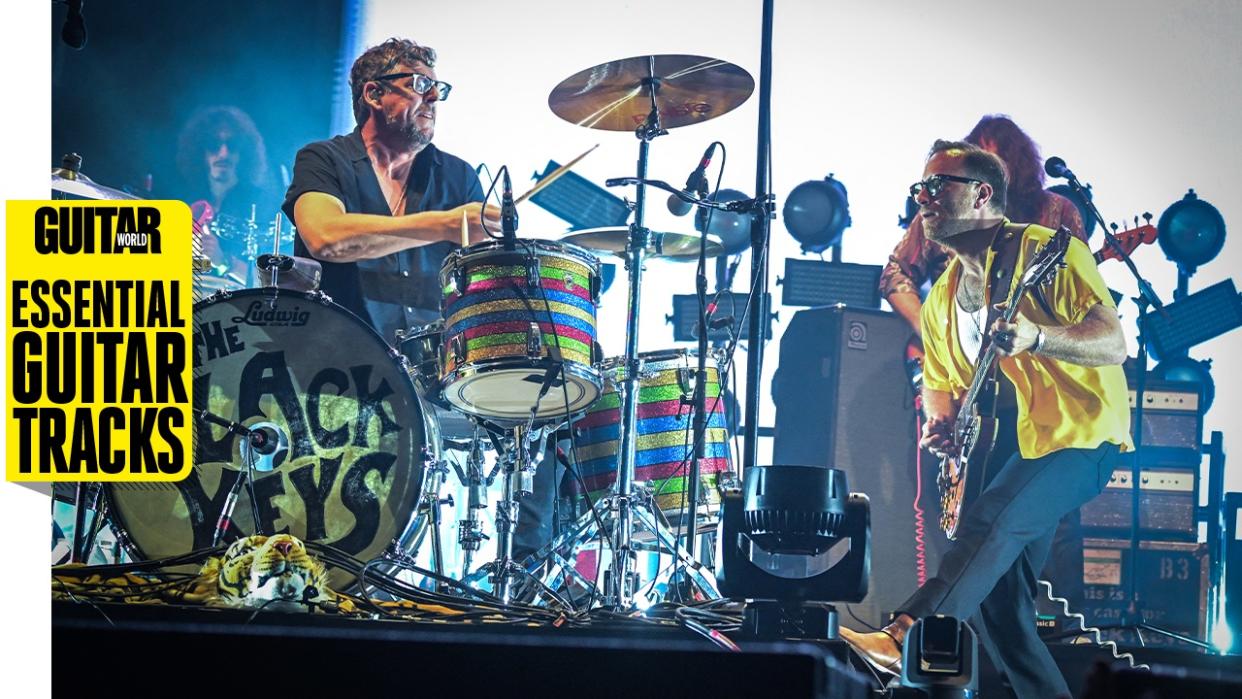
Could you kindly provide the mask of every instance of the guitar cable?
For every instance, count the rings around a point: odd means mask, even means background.
[[[1138,663],[1134,655],[1128,652],[1121,652],[1117,643],[1111,640],[1104,640],[1101,628],[1088,624],[1084,615],[1078,612],[1071,611],[1069,602],[1066,598],[1055,596],[1050,582],[1040,578],[1037,583],[1043,591],[1046,599],[1060,607],[1059,615],[1076,622],[1084,635],[1091,636],[1094,643],[1098,648],[1108,650],[1115,660],[1125,660],[1131,669],[1152,670],[1148,664]]]

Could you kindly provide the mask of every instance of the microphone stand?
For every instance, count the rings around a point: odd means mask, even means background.
[[[1135,402],[1131,429],[1134,450],[1130,472],[1131,484],[1131,518],[1129,552],[1130,561],[1126,592],[1128,601],[1118,629],[1133,629],[1142,645],[1146,645],[1142,638],[1142,631],[1146,630],[1201,647],[1207,647],[1203,642],[1180,633],[1145,622],[1137,588],[1140,520],[1143,418],[1148,368],[1147,333],[1147,317],[1151,306],[1163,313],[1163,305],[1150,283],[1141,275],[1132,259],[1109,229],[1093,200],[1086,196],[1086,190],[1074,174],[1067,169],[1062,174],[1070,186],[1086,203],[1092,215],[1099,224],[1107,242],[1119,256],[1136,281],[1139,295],[1133,298],[1138,308],[1138,347],[1135,374]]]

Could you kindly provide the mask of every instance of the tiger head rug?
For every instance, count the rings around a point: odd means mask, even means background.
[[[335,599],[327,586],[327,571],[323,564],[309,554],[301,541],[292,535],[278,534],[273,536],[248,536],[232,543],[221,558],[209,559],[200,573],[205,576],[216,573],[217,603],[229,606],[239,606],[305,610],[311,607],[306,603],[322,604]]]

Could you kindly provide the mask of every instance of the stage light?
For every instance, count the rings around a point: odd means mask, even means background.
[[[1214,648],[1218,653],[1229,654],[1239,652],[1233,648],[1235,639],[1234,634],[1228,624],[1223,619],[1219,619],[1213,629],[1211,641]]]
[[[799,242],[803,252],[819,253],[838,244],[845,229],[851,225],[847,191],[843,184],[830,174],[825,179],[808,181],[798,185],[788,195],[781,214],[786,228],[793,238]]]
[[[870,563],[870,511],[867,496],[848,492],[845,471],[819,466],[756,466],[746,471],[742,491],[723,494],[719,542],[721,566],[718,572],[721,593],[732,598],[748,600],[743,627],[746,633],[762,637],[836,638],[837,614],[828,602],[860,602],[867,594]]]
[[[901,684],[906,687],[921,689],[931,698],[970,697],[978,690],[978,639],[970,626],[953,617],[936,615],[917,620],[908,631],[903,644]]]
[[[1183,199],[1173,204],[1162,213],[1158,222],[1158,243],[1168,258],[1183,268],[1186,274],[1193,274],[1196,268],[1214,259],[1223,248],[1225,237],[1225,226],[1222,216],[1214,206],[1199,198],[1191,188]]]
[[[752,216],[748,213],[729,212],[713,210],[699,207],[695,216],[695,229],[703,233],[706,225],[706,232],[720,237],[726,255],[735,255],[749,248],[750,242]],[[745,193],[732,189],[722,189],[713,196],[708,197],[709,201],[724,203],[750,199]]]
[[[1189,348],[1224,334],[1242,326],[1242,301],[1232,280],[1227,279],[1164,306],[1161,310],[1147,312],[1145,333],[1152,355],[1159,360],[1183,355]]]

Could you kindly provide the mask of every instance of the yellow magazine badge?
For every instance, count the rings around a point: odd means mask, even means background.
[[[175,481],[186,477],[192,462],[191,375],[192,252],[191,213],[184,203],[176,201],[109,202],[99,201],[9,201],[6,208],[8,385],[7,406],[7,479],[15,481]]]

